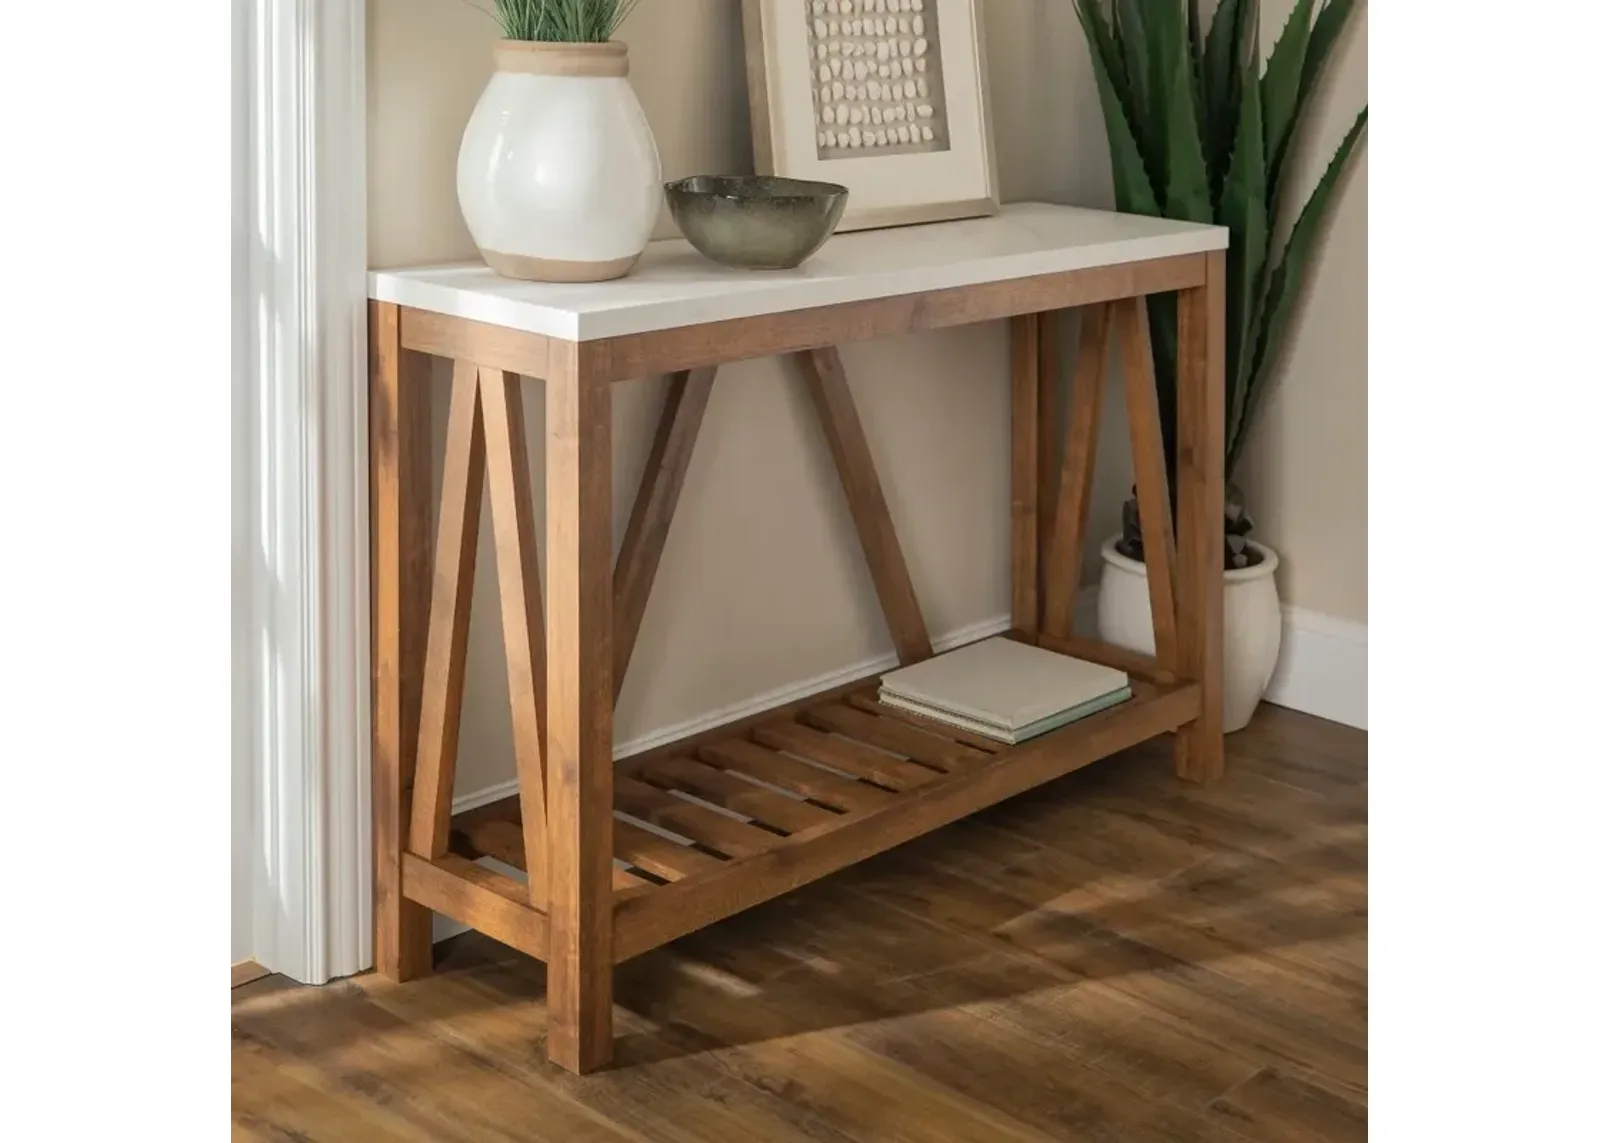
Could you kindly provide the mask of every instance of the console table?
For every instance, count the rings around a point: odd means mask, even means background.
[[[569,286],[507,281],[477,264],[376,272],[370,278],[375,944],[378,970],[402,981],[430,971],[431,912],[440,912],[548,963],[549,1058],[575,1073],[605,1067],[612,1052],[612,965],[1155,735],[1175,730],[1178,774],[1199,781],[1220,775],[1225,229],[1058,206],[1020,203],[990,218],[838,236],[798,271],[754,274],[715,267],[681,241],[655,242],[626,280]],[[718,364],[790,354],[818,412],[901,663],[933,652],[836,348],[847,342],[997,319],[1011,323],[1011,636],[1118,666],[1133,676],[1132,700],[1014,748],[879,706],[869,679],[612,764],[612,715]],[[1071,630],[1108,346],[1116,340],[1122,361],[1156,638],[1155,655],[1142,657],[1076,636]],[[520,794],[453,818],[451,809],[478,523],[485,484],[491,505]],[[670,392],[620,554],[612,565],[611,384],[670,373]],[[1176,506],[1170,506],[1143,295],[1177,292],[1179,381]],[[548,606],[541,602],[520,377],[544,380]],[[429,431],[431,357],[454,361],[436,522]],[[1087,306],[1067,409],[1058,409],[1053,310]],[[526,870],[526,884],[476,863],[483,856]]]

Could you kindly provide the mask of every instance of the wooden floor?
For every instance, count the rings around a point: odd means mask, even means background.
[[[1178,783],[1164,741],[1110,759],[625,965],[618,975],[618,1067],[595,1077],[573,1078],[544,1060],[543,966],[474,933],[440,947],[436,976],[402,986],[369,976],[311,989],[272,976],[233,991],[233,1138],[244,1140],[648,1141],[661,1143],[903,1140],[924,1143],[1025,1140],[1166,1141],[1358,1140],[1366,1136],[1366,734],[1267,706],[1249,729],[1228,739],[1229,777],[1205,790]]]

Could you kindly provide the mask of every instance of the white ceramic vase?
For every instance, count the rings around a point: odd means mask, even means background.
[[[588,282],[622,277],[631,270],[652,234],[663,202],[661,167],[655,141],[641,106],[629,82],[626,43],[547,43],[501,40],[495,47],[496,70],[482,93],[464,133],[458,158],[457,192],[465,222],[485,262],[501,276],[535,281]]]
[[[1265,692],[1278,661],[1282,629],[1281,607],[1274,577],[1278,564],[1277,554],[1263,544],[1250,543],[1265,559],[1255,567],[1224,571],[1223,730],[1229,734],[1247,725]],[[1106,642],[1149,655],[1155,650],[1146,566],[1116,551],[1114,537],[1102,544],[1103,572],[1098,598],[1099,636]]]

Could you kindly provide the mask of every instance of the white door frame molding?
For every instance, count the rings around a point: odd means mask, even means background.
[[[235,191],[234,575],[234,778],[248,787],[235,793],[234,906],[249,911],[247,956],[300,982],[321,983],[371,966],[370,769],[366,325],[365,0],[235,0],[236,100]]]

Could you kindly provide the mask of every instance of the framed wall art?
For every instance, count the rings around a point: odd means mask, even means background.
[[[980,0],[744,0],[744,25],[757,172],[833,182],[850,188],[849,204],[838,230],[852,230],[989,215],[999,208],[987,86]]]

